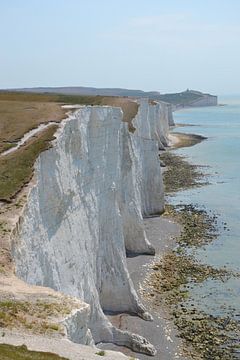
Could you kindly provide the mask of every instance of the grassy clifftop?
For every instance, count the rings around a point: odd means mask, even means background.
[[[131,121],[137,113],[138,109],[138,104],[130,99],[115,97],[91,96],[51,94],[41,94],[18,92],[0,92],[0,200],[5,201],[10,201],[31,178],[33,171],[33,166],[39,154],[50,146],[50,141],[53,140],[57,125],[52,125],[31,138],[28,142],[13,152],[5,156],[1,155],[4,151],[16,146],[19,139],[21,139],[25,133],[37,127],[41,124],[53,121],[59,123],[66,115],[66,111],[60,105],[65,104],[96,105],[105,105],[121,107],[123,112],[123,121],[128,122],[130,131],[133,127],[131,125]]]

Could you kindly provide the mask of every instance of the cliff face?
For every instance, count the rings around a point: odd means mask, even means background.
[[[202,97],[194,101],[189,105],[192,107],[210,106],[217,106],[218,104],[218,97],[216,96],[211,95],[207,94],[203,94]]]
[[[27,204],[12,247],[18,276],[30,284],[46,286],[81,299],[90,305],[89,327],[95,342],[111,342],[153,355],[156,350],[143,337],[113,328],[103,312],[129,312],[137,314],[146,320],[151,320],[151,316],[144,309],[134,289],[126,267],[126,252],[154,254],[154,250],[146,237],[141,216],[162,212],[164,207],[163,188],[158,149],[167,144],[168,120],[168,109],[162,104],[150,105],[147,100],[142,100],[133,124],[136,130],[133,134],[129,132],[126,124],[122,122],[122,112],[120,108],[104,107],[82,107],[61,124],[52,148],[41,154],[35,166],[35,184],[29,194]],[[88,343],[89,336],[81,339],[81,343]],[[73,322],[68,326],[75,327]]]

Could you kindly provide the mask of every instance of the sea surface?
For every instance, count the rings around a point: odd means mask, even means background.
[[[218,236],[213,242],[193,252],[199,261],[218,267],[225,267],[236,272],[240,272],[240,96],[219,98],[219,102],[225,106],[207,107],[181,110],[174,113],[175,124],[186,124],[175,129],[178,132],[199,134],[208,138],[195,146],[176,150],[177,154],[183,155],[192,163],[207,166],[202,169],[207,175],[207,179],[210,184],[176,193],[169,201],[175,204],[194,204],[210,213],[218,215]],[[200,284],[194,285],[190,291],[191,299],[199,309],[216,316],[230,316],[240,321],[240,278],[232,277],[225,282],[218,280],[208,280]]]

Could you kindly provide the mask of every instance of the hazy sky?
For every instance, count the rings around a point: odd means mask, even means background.
[[[137,88],[145,90],[158,90],[162,92],[172,92],[192,88],[219,94],[240,93],[240,0],[65,0],[0,0],[0,88],[46,86],[81,86]]]

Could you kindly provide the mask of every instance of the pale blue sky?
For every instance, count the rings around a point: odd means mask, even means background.
[[[46,86],[81,86],[137,88],[145,90],[158,90],[162,92],[172,92],[190,88],[219,94],[240,93],[240,0],[118,0],[0,0],[0,52],[0,88]]]

